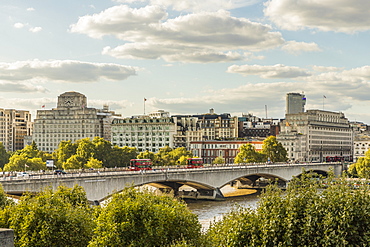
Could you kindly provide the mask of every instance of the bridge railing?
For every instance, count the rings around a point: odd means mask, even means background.
[[[200,168],[189,168],[178,166],[162,166],[160,167],[156,166],[151,170],[131,171],[126,168],[110,168],[91,170],[78,171],[78,170],[69,171],[65,174],[54,174],[51,172],[31,172],[26,176],[19,177],[15,176],[9,176],[9,174],[1,176],[0,172],[0,181],[16,181],[20,180],[43,179],[56,179],[78,177],[89,177],[107,176],[127,174],[128,175],[136,175],[140,174],[141,175],[157,173],[165,173],[182,172],[186,171],[193,172],[205,170],[230,169],[240,169],[261,168],[291,166],[300,166],[304,167],[311,166],[316,166],[322,164],[341,164],[340,162],[324,163],[280,163],[251,163],[229,164],[206,165]]]

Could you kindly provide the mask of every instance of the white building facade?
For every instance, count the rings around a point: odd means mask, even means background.
[[[38,110],[36,118],[34,121],[34,129],[32,137],[32,140],[35,141],[39,149],[46,152],[52,152],[57,149],[60,142],[70,140],[73,142],[85,138],[93,139],[95,137],[101,137],[109,141],[111,135],[110,124],[113,117],[118,116],[113,112],[109,111],[107,105],[102,109],[91,108],[87,107],[87,99],[85,95],[77,92],[67,92],[58,96],[58,100],[57,107],[50,110]]]
[[[174,147],[174,136],[176,133],[176,124],[171,117],[160,117],[138,116],[140,117],[122,118],[117,118],[112,121],[112,144],[121,147],[127,146],[130,147],[135,147],[141,152],[146,151],[154,152],[158,152],[160,148],[168,146],[172,148]]]
[[[339,157],[345,160],[353,160],[353,130],[348,120],[342,113],[318,110],[308,110],[305,112],[294,114],[286,114],[286,119],[281,124],[281,130],[276,139],[288,150],[288,158],[293,161],[320,162],[327,161],[328,158],[333,157]]]
[[[356,135],[354,139],[354,161],[356,162],[360,157],[364,157],[366,152],[370,149],[370,136],[366,135]]]

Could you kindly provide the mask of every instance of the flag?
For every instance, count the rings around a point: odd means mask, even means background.
[[[45,108],[45,105],[42,105],[42,108]]]
[[[327,96],[323,95],[324,98],[327,98],[325,97]]]

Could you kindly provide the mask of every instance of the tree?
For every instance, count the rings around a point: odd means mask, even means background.
[[[172,165],[177,165],[181,164],[182,165],[186,165],[186,162],[187,158],[192,158],[193,156],[192,152],[188,150],[184,147],[180,147],[171,151],[170,154],[175,163]]]
[[[186,159],[189,158],[193,157],[192,152],[187,150],[186,148],[182,147],[174,149],[171,148],[167,146],[166,147],[159,149],[158,153],[155,154],[154,160],[154,164],[160,165],[163,166],[173,166],[181,164],[184,165],[186,164]]]
[[[136,158],[139,159],[151,159],[153,162],[155,159],[155,153],[151,152],[147,150],[143,152],[141,152],[139,153]]]
[[[108,141],[100,137],[94,137],[92,143],[94,146],[94,152],[93,157],[96,159],[101,161],[104,165],[109,167],[112,161],[110,158],[110,156],[112,152],[112,144]]]
[[[67,161],[63,163],[63,169],[80,169],[84,168],[85,160],[80,156],[76,154],[67,159]]]
[[[88,161],[85,166],[88,168],[102,168],[102,161],[100,161],[92,157],[88,160]]]
[[[365,156],[358,159],[356,163],[350,165],[348,172],[351,176],[355,177],[366,178],[370,178],[370,150],[368,150],[365,154]]]
[[[199,240],[201,227],[196,215],[192,214],[185,204],[169,196],[157,196],[147,191],[138,191],[133,188],[127,188],[122,193],[113,195],[111,201],[102,209],[97,221],[97,226],[94,232],[93,240],[90,242],[89,247],[108,246],[112,247],[129,246],[134,247],[145,246],[149,247],[154,246],[167,246],[177,241],[184,240],[194,244]]]
[[[84,190],[77,185],[73,188],[69,188],[61,186],[55,191],[48,189],[35,196],[31,195],[23,196],[17,204],[5,208],[5,213],[3,213],[1,221],[6,223],[5,227],[13,229],[15,234],[15,246],[23,247],[30,246],[54,246],[58,247],[65,246],[86,246],[92,237],[94,226],[95,228],[93,210],[89,205]]]
[[[293,178],[285,192],[280,189],[275,185],[270,186],[261,197],[256,210],[241,208],[235,209],[220,221],[212,225],[207,233],[207,238],[212,246],[289,246],[367,246],[370,239],[370,215],[369,211],[370,199],[370,189],[368,185],[364,185],[361,189],[353,190],[345,179],[335,179],[331,177],[326,180],[328,187],[324,189],[320,183],[310,175],[303,175],[302,178]]]
[[[281,143],[277,141],[275,136],[270,136],[263,141],[262,153],[268,158],[269,158],[271,162],[285,162],[288,160],[287,156],[287,152],[285,148],[283,147]]]
[[[236,157],[234,162],[237,163],[252,163],[256,162],[257,163],[264,162],[265,160],[265,156],[262,154],[256,151],[254,146],[252,144],[248,143],[248,144],[241,145],[239,149],[239,152]]]
[[[215,158],[212,163],[215,164],[225,164],[225,159],[221,156],[219,156]]]
[[[74,143],[71,143],[73,142],[69,140],[67,141],[62,141],[60,142],[57,150],[53,153],[54,157],[56,160],[56,164],[58,168],[62,168],[64,162],[65,162],[72,156],[76,154],[76,149],[77,151],[78,144]]]
[[[80,159],[83,165],[91,158],[89,157],[93,157],[95,153],[95,146],[89,138],[85,138],[83,139],[82,139],[77,142],[78,144],[77,151],[76,149],[76,154]]]

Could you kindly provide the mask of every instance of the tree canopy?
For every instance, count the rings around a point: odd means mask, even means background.
[[[321,183],[309,176],[302,176],[301,180],[297,178],[291,181],[286,192],[273,185],[262,195],[256,210],[245,208],[236,208],[219,222],[213,224],[207,233],[207,238],[211,246],[227,246],[231,247],[252,246],[367,246],[370,239],[370,191],[368,186],[364,186],[361,190],[353,190],[344,179],[336,179],[330,178],[326,181],[329,186],[323,190]]]
[[[365,156],[358,159],[357,162],[349,166],[348,172],[351,176],[356,177],[365,178],[369,179],[370,177],[370,150],[368,150],[365,154]]]
[[[241,146],[237,155],[235,159],[235,163],[258,163],[270,161],[271,162],[285,162],[288,160],[287,156],[287,152],[280,142],[277,141],[275,136],[271,136],[267,138],[263,141],[262,149],[260,152],[255,150],[255,148],[252,144],[248,143]]]
[[[88,204],[84,190],[77,185],[73,188],[69,188],[61,186],[55,191],[48,189],[35,196],[31,194],[21,197],[19,203],[5,207],[1,214],[1,227],[10,228],[14,230],[15,236],[15,246],[23,247],[30,246],[87,246],[92,236],[94,227],[95,227],[93,210]]]
[[[194,244],[200,239],[200,231],[201,227],[196,215],[192,214],[185,204],[171,197],[165,195],[161,196],[157,196],[148,191],[138,191],[133,188],[127,188],[122,193],[113,195],[111,200],[102,210],[97,220],[97,226],[95,230],[93,239],[88,247],[109,246],[114,247],[129,246],[134,247],[149,246],[168,246],[174,242],[184,240]]]

